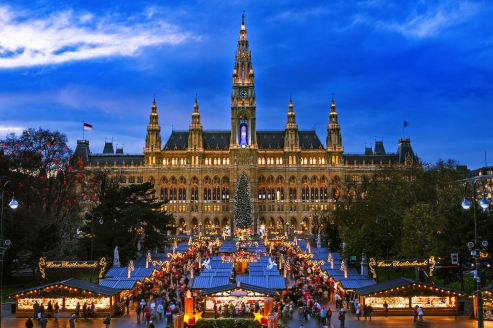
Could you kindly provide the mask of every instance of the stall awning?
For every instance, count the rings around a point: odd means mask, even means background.
[[[260,294],[267,295],[276,296],[278,293],[274,290],[244,283],[240,283],[238,284],[229,284],[203,290],[199,295],[202,296],[210,295],[227,291],[231,292],[244,290],[245,291],[255,292]]]
[[[131,278],[129,279],[104,279],[100,281],[100,285],[103,286],[113,288],[113,289],[130,290],[134,288],[140,280],[135,278]]]
[[[420,286],[435,290],[438,292],[451,292],[460,296],[465,295],[459,291],[445,287],[435,285],[430,283],[422,282],[407,278],[402,277],[388,281],[385,281],[380,283],[360,288],[355,291],[360,295],[367,295],[386,291],[391,290],[398,288],[403,287],[414,285]]]
[[[55,282],[49,284],[38,286],[23,290],[19,291],[14,294],[9,295],[9,297],[14,297],[19,294],[25,293],[51,287],[55,287],[59,286],[61,288],[66,287],[79,289],[85,291],[107,296],[113,296],[119,293],[121,290],[95,284],[89,282],[71,278],[63,281]]]
[[[265,276],[259,275],[238,275],[236,279],[242,283],[250,285],[259,286],[264,288],[277,290],[278,289],[286,289],[286,284],[284,276],[274,275],[263,275]]]

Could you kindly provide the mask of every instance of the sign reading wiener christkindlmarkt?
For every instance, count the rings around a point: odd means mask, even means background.
[[[99,277],[102,278],[104,274],[104,272],[106,265],[106,259],[102,258],[97,261],[47,261],[45,258],[41,257],[38,263],[38,267],[40,271],[42,278],[45,278],[45,269],[94,269],[99,268]]]

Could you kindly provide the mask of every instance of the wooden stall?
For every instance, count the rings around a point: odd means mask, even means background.
[[[408,278],[400,278],[357,289],[356,291],[359,303],[373,306],[373,315],[384,315],[384,303],[388,303],[388,315],[411,315],[413,310],[416,305],[422,308],[426,315],[438,315],[455,316],[458,312],[458,297],[465,295],[456,290],[428,283],[416,281]]]
[[[46,313],[48,303],[51,302],[53,306],[58,302],[60,309],[60,316],[66,316],[73,313],[78,303],[80,304],[81,314],[83,305],[86,301],[89,309],[94,302],[97,317],[102,317],[108,314],[113,315],[115,312],[115,306],[120,300],[120,290],[107,287],[75,279],[69,279],[53,283],[22,290],[10,296],[16,298],[16,317],[33,317],[33,307],[34,303],[43,304]]]

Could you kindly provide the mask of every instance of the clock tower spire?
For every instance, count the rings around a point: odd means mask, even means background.
[[[254,87],[254,73],[251,61],[251,53],[249,50],[249,43],[247,37],[247,33],[244,21],[244,13],[242,16],[242,23],[240,29],[240,36],[238,40],[237,49],[235,56],[235,62],[232,77],[231,112],[231,131],[230,148],[246,148],[257,147],[256,124],[256,97]]]

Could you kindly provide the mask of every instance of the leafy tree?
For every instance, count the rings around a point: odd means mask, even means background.
[[[235,225],[241,228],[246,228],[252,225],[252,205],[250,200],[250,196],[248,182],[247,178],[244,171],[241,174],[237,183],[237,188],[235,192],[235,201],[233,213],[234,213],[234,219]]]
[[[437,258],[450,258],[450,253],[459,252],[461,260],[467,257],[467,249],[463,246],[474,237],[474,225],[471,212],[464,212],[460,206],[464,193],[464,189],[460,180],[460,173],[455,169],[456,164],[453,160],[444,161],[440,160],[436,163],[415,165],[408,167],[383,167],[376,170],[370,175],[363,178],[361,184],[347,183],[341,185],[341,196],[338,200],[332,218],[341,238],[345,242],[344,255],[352,255],[365,253],[370,257],[385,258],[388,248],[389,258],[426,258],[433,254]],[[480,211],[477,212],[483,235],[493,231],[493,224],[486,218],[491,214]]]
[[[0,170],[4,175],[1,181],[13,181],[12,189],[19,203],[17,211],[5,211],[5,239],[12,239],[12,248],[6,253],[5,264],[5,274],[11,274],[10,265],[15,258],[31,264],[33,271],[40,256],[60,259],[70,257],[75,253],[74,243],[67,242],[75,237],[75,230],[81,221],[79,204],[81,199],[76,191],[79,175],[74,169],[74,162],[71,149],[67,145],[67,138],[65,134],[39,128],[38,130],[30,128],[18,136],[9,133],[4,140],[0,140]]]
[[[94,254],[95,258],[103,256],[112,259],[115,246],[119,247],[120,262],[136,258],[137,252],[137,243],[142,239],[141,245],[143,250],[151,250],[164,247],[166,239],[166,227],[173,219],[171,214],[161,211],[161,207],[166,202],[153,200],[154,191],[152,183],[147,182],[142,184],[135,184],[128,186],[112,186],[106,189],[105,193],[100,195],[99,204],[86,214],[86,225],[80,228],[89,235],[92,231],[92,220],[99,220],[99,214],[93,214],[99,212],[103,218],[104,224],[94,223]]]

